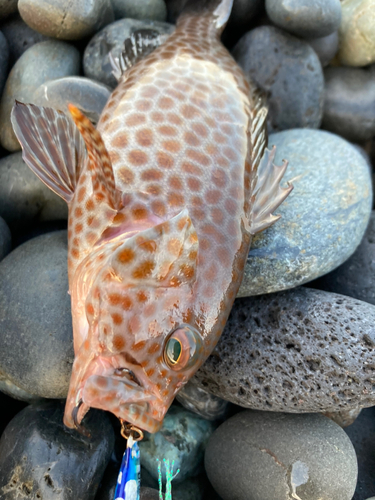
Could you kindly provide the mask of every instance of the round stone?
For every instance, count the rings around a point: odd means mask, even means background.
[[[319,128],[321,121],[323,108],[324,88],[324,82],[322,68],[317,54],[307,42],[298,39],[272,26],[261,26],[245,34],[239,41],[233,51],[233,55],[244,71],[247,77],[267,93],[269,110],[268,119],[269,129],[274,131],[300,127]]]
[[[13,152],[22,149],[13,131],[10,119],[11,112],[15,99],[27,103],[31,102],[35,90],[44,82],[66,76],[78,74],[80,69],[80,54],[76,48],[64,42],[50,40],[36,44],[31,47],[21,56],[13,67],[8,77],[0,104],[0,141],[3,147]]]
[[[375,305],[375,213],[373,210],[365,235],[355,253],[343,264],[335,270],[325,276],[314,282],[314,286],[320,289],[352,297]],[[375,334],[372,342],[375,348]]]
[[[6,81],[8,67],[9,53],[9,46],[7,40],[1,30],[0,33],[0,96],[2,92]]]
[[[286,500],[302,498],[312,500],[351,500],[355,489],[357,477],[357,462],[356,455],[350,440],[342,429],[329,419],[321,415],[294,415],[279,413],[246,411],[238,414],[228,420],[217,429],[210,439],[205,453],[205,465],[208,476],[215,489],[224,500],[282,500]]]
[[[114,432],[108,416],[103,412],[91,410],[82,423],[90,433],[90,437],[86,437],[66,428],[63,423],[64,405],[55,401],[42,404],[29,406],[20,412],[9,424],[3,434],[0,444],[0,488],[2,500],[14,500],[22,498],[57,500],[93,500],[101,478],[111,455],[114,444]]]
[[[306,40],[309,44],[314,50],[317,54],[321,63],[322,67],[324,67],[328,65],[337,53],[339,43],[339,39],[338,32],[336,31],[331,34],[324,37],[314,38],[310,38]]]
[[[103,83],[113,88],[117,86],[118,82],[112,74],[112,69],[108,53],[112,53],[113,57],[118,58],[121,54],[124,47],[124,42],[134,31],[142,29],[150,29],[158,31],[161,34],[169,34],[174,30],[174,26],[170,24],[154,21],[126,19],[122,19],[109,25],[91,39],[85,50],[83,60],[83,67],[85,76],[92,79]]]
[[[68,211],[66,202],[47,187],[29,168],[22,159],[22,152],[12,154],[0,159],[0,215],[7,223],[14,233],[24,232],[32,224],[42,221],[67,219]]]
[[[0,19],[6,18],[9,15],[17,12],[17,8],[18,0],[0,0]]]
[[[4,219],[0,216],[0,260],[2,260],[11,250],[11,234],[9,228]]]
[[[190,411],[199,415],[208,420],[219,420],[224,418],[228,409],[228,402],[204,390],[203,388],[196,385],[190,380],[177,394],[176,399],[180,404]]]
[[[142,20],[146,19],[148,20],[165,21],[167,16],[167,9],[164,0],[137,0],[135,3],[134,0],[112,0],[112,4],[114,12],[115,19],[129,18]]]
[[[340,44],[338,56],[342,65],[353,66],[365,66],[375,62],[375,32],[374,28],[375,22],[375,0],[341,0],[342,12],[342,20],[339,32],[340,38]]]
[[[0,343],[3,347],[0,351],[0,373],[11,382],[31,395],[49,398],[64,398],[67,394],[74,355],[73,350],[70,298],[68,292],[66,231],[59,231],[35,238],[18,247],[0,262]]]
[[[332,420],[343,428],[352,425],[358,417],[362,410],[361,408],[354,408],[347,410],[343,410],[336,412],[325,412],[324,415]]]
[[[9,57],[10,65],[12,66],[26,50],[37,43],[48,40],[49,38],[33,30],[21,18],[18,14],[7,19],[1,26],[1,30],[9,43]]]
[[[95,125],[97,123],[104,107],[110,95],[111,91],[107,86],[90,79],[82,77],[65,77],[60,79],[49,81],[41,85],[35,92],[33,96],[33,103],[45,107],[51,107],[64,112],[69,116],[68,104],[72,104],[82,111]]]
[[[325,93],[324,110],[322,127],[330,131],[338,134],[351,141],[365,141],[372,138],[375,134],[375,84],[374,75],[369,71],[364,69],[343,67],[330,67],[325,70]]]
[[[341,7],[340,0],[266,0],[265,4],[267,13],[273,23],[291,33],[304,38],[317,37],[322,37],[331,34],[339,28],[341,19]]]
[[[375,405],[375,387],[373,383],[375,375],[375,307],[367,303],[337,294],[301,287],[287,292],[237,300],[215,351],[198,371],[192,380],[210,393],[243,407],[254,409],[295,413],[316,412],[335,412]]]
[[[295,189],[275,212],[283,217],[270,228],[256,236],[252,242],[242,282],[238,296],[247,296],[273,292],[294,287],[312,280],[329,272],[337,267],[350,257],[358,246],[365,232],[370,215],[372,203],[371,179],[367,161],[355,147],[340,137],[324,131],[303,129],[285,131],[271,135],[268,144],[277,146],[276,164],[281,164],[282,159],[290,160],[284,179],[293,183]]]
[[[31,28],[40,33],[50,37],[66,40],[78,40],[91,35],[114,20],[114,16],[112,7],[111,0],[76,0],[73,2],[70,0],[19,0],[18,5],[18,9],[22,18]]]
[[[140,491],[140,500],[160,500],[159,493],[157,490],[150,488],[148,488],[142,487]]]

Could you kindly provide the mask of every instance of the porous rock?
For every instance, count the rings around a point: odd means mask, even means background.
[[[30,169],[22,159],[22,153],[18,152],[0,159],[0,215],[7,223],[14,233],[26,230],[30,225],[40,221],[67,219],[68,210],[66,202],[47,187]]]
[[[273,26],[262,26],[252,30],[244,35],[238,42],[233,51],[233,55],[249,79],[254,81],[256,85],[267,93],[269,110],[268,123],[271,131],[283,130],[298,127],[319,128],[321,121],[323,108],[324,82],[322,68],[317,54],[307,42],[298,39]]]
[[[91,410],[83,422],[92,437],[86,437],[73,430],[67,429],[63,423],[64,404],[56,402],[50,402],[38,405],[31,405],[20,412],[8,425],[0,441],[0,495],[3,500],[17,500],[21,498],[57,500],[93,500],[112,451],[114,443],[114,431],[106,413]]]
[[[219,427],[209,440],[205,456],[205,465],[208,476],[215,489],[224,500],[286,500],[301,498],[312,500],[351,500],[354,492],[357,478],[357,460],[353,446],[344,431],[328,418],[316,414],[300,415],[266,412],[245,411],[234,416]]]
[[[211,393],[240,406],[254,409],[297,413],[339,411],[375,405],[375,334],[374,330],[375,310],[373,305],[340,295],[302,287],[287,292],[237,300],[220,340],[214,352],[191,380]]]
[[[73,104],[91,120],[95,124],[97,123],[111,92],[107,86],[88,78],[80,77],[65,77],[60,79],[50,81],[42,84],[35,92],[33,96],[33,103],[40,106],[49,107],[65,112],[69,116],[68,104]]]
[[[341,20],[341,7],[340,0],[266,0],[265,4],[267,13],[273,23],[291,33],[304,38],[315,37],[322,37],[331,34],[339,28]]]
[[[112,68],[109,57],[110,52],[114,58],[119,58],[123,50],[125,39],[130,37],[134,31],[142,29],[150,29],[158,31],[161,34],[169,34],[174,30],[174,26],[170,24],[156,21],[128,19],[122,19],[111,24],[106,27],[92,38],[84,51],[83,66],[85,76],[92,79],[103,83],[113,88],[119,83],[112,74]]]
[[[13,152],[22,149],[13,131],[10,119],[11,112],[15,99],[27,103],[32,102],[32,98],[35,90],[44,82],[66,76],[79,74],[80,65],[80,54],[76,48],[66,43],[53,40],[38,43],[29,48],[18,60],[11,70],[7,80],[0,104],[0,141],[3,147]]]
[[[4,219],[0,216],[0,260],[1,260],[10,252],[11,248],[11,234],[9,228]]]
[[[272,292],[294,287],[312,280],[329,272],[340,265],[352,255],[363,237],[371,213],[372,199],[371,179],[367,161],[361,153],[352,145],[338,136],[321,130],[295,129],[271,135],[268,142],[269,146],[277,145],[276,164],[280,165],[284,158],[290,161],[284,180],[293,182],[294,190],[275,212],[283,217],[271,227],[253,239],[242,282],[238,296],[246,296]]]
[[[328,65],[334,57],[337,52],[339,43],[339,39],[338,32],[336,31],[331,34],[323,37],[315,38],[311,38],[305,39],[314,50],[317,54],[321,63],[322,67],[324,67]]]
[[[137,0],[135,3],[134,0],[111,0],[115,17],[115,19],[129,18],[143,20],[143,19],[161,21],[165,21],[167,16],[167,9],[164,0]]]
[[[112,10],[111,0],[76,0],[73,2],[70,0],[19,0],[18,5],[18,9],[23,20],[34,30],[49,37],[66,40],[78,40],[93,34],[107,24],[111,23],[114,19],[113,8]]]
[[[33,396],[52,398],[64,398],[67,394],[74,355],[73,350],[70,298],[68,294],[67,259],[67,246],[66,231],[59,231],[35,238],[16,248],[0,264],[0,343],[2,347],[0,351],[0,371],[3,377]]]

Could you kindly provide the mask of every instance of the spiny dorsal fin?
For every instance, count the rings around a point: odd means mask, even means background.
[[[26,104],[16,101],[11,114],[11,119],[14,131],[22,147],[22,155],[25,162],[36,175],[53,191],[69,203],[72,198],[83,166],[86,159],[86,149],[81,136],[73,121],[62,112],[54,109],[41,107],[31,104]]]
[[[121,192],[116,189],[115,180],[111,161],[103,141],[99,133],[88,119],[73,105],[69,104],[69,110],[78,129],[81,134],[86,146],[89,158],[89,169],[91,172],[94,196],[98,199],[106,200],[110,207],[116,209],[120,207],[121,197]]]

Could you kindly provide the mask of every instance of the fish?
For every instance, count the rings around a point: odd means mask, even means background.
[[[224,328],[241,281],[252,238],[275,223],[281,216],[272,214],[291,192],[292,186],[280,187],[287,165],[285,160],[280,167],[274,164],[275,148],[267,150],[266,106],[263,94],[250,82],[219,39],[230,15],[233,0],[188,0],[172,34],[165,41],[157,32],[142,30],[127,40],[121,59],[111,58],[119,82],[104,108],[96,127],[75,106],[69,105],[70,115],[54,109],[16,102],[11,117],[15,133],[22,147],[23,159],[41,180],[68,203],[68,269],[75,355],[63,422],[70,428],[78,428],[90,407],[112,412],[122,421],[152,433],[160,429],[165,415],[176,395],[212,352]]]

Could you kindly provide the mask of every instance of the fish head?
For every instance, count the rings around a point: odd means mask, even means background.
[[[196,270],[198,250],[198,238],[186,209],[172,219],[142,232],[122,242],[116,242],[104,251],[108,257],[101,259],[102,264],[91,284],[84,306],[89,332],[77,354],[73,369],[70,400],[75,402],[82,401],[78,422],[90,406],[110,411],[121,419],[149,432],[155,432],[160,428],[165,414],[179,389],[186,383],[204,361],[208,354],[198,316],[195,312],[194,284],[196,280]],[[68,395],[66,418],[69,426],[69,399]]]

